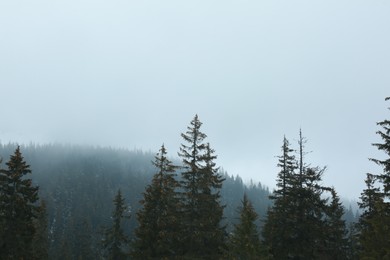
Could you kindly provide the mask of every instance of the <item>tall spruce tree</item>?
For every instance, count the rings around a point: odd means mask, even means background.
[[[348,247],[347,240],[347,231],[345,221],[343,218],[345,211],[336,192],[334,188],[330,189],[331,195],[331,201],[326,209],[325,228],[323,233],[325,237],[324,242],[324,249],[323,258],[338,260],[348,259],[347,256]]]
[[[291,154],[294,150],[290,148],[289,142],[285,136],[283,140],[282,151],[282,155],[278,157],[278,162],[277,166],[280,167],[280,172],[278,173],[277,184],[278,189],[273,193],[275,194],[271,197],[275,200],[278,196],[283,198],[287,196],[294,183],[294,172],[297,168],[296,163],[295,156]]]
[[[163,144],[158,154],[157,154],[153,163],[159,171],[154,176],[151,184],[145,189],[144,198],[140,203],[144,206],[137,214],[139,225],[135,232],[136,236],[136,240],[134,244],[133,255],[134,259],[170,259],[180,256],[182,252],[179,239],[181,230],[180,221],[180,199],[177,191],[179,184],[176,179],[176,168],[167,157],[167,152]]]
[[[369,159],[383,168],[383,172],[377,176],[379,180],[383,187],[383,195],[385,199],[390,199],[390,120],[384,120],[376,124],[383,128],[376,133],[383,139],[383,143],[375,143],[373,144],[378,150],[383,151],[386,155],[386,159],[381,160],[373,158]],[[385,99],[386,101],[390,100],[390,96]],[[390,106],[388,109],[390,110]]]
[[[368,173],[365,181],[366,185],[366,189],[362,193],[359,204],[359,206],[363,211],[359,219],[358,225],[360,250],[359,254],[361,258],[374,259],[384,259],[389,255],[388,242],[389,244],[388,238],[386,239],[388,232],[388,216],[384,208],[385,204],[382,193],[380,191],[380,187],[376,187],[377,176]]]
[[[39,210],[39,205],[37,205],[38,197],[38,187],[33,185],[32,180],[26,175],[31,174],[30,166],[25,161],[20,151],[19,145],[6,164],[8,169],[1,170],[0,175],[0,259],[29,259],[32,255],[32,245],[35,232],[35,228],[34,221],[37,217]]]
[[[262,247],[260,240],[260,236],[257,228],[256,221],[258,221],[258,216],[253,207],[246,194],[244,194],[241,207],[239,211],[240,216],[238,224],[234,226],[234,229],[230,237],[229,242],[229,258],[234,259],[243,260],[266,259],[265,252]]]
[[[376,131],[383,141],[382,143],[376,143],[372,144],[379,150],[382,151],[386,154],[386,159],[378,159],[370,158],[370,160],[380,166],[383,170],[381,174],[367,174],[366,184],[368,188],[363,191],[361,198],[361,201],[359,205],[364,211],[359,220],[361,250],[360,255],[361,258],[384,259],[390,259],[390,173],[390,120],[384,120],[377,123],[383,130]],[[384,100],[390,100],[390,96]]]
[[[329,191],[330,189],[321,185],[322,177],[325,168],[311,167],[306,164],[304,158],[305,153],[304,148],[305,141],[300,130],[298,145],[298,161],[290,154],[293,150],[289,148],[288,142],[284,138],[282,149],[282,155],[280,156],[278,165],[281,170],[278,175],[277,184],[277,189],[270,198],[274,200],[274,205],[269,209],[263,230],[264,241],[275,259],[321,259],[325,257],[325,251],[324,247],[326,239],[325,233],[327,226],[325,221],[327,212],[327,201],[323,196],[324,191]]]
[[[207,136],[200,129],[202,125],[197,115],[196,115],[188,127],[186,133],[182,133],[181,135],[185,142],[180,149],[179,156],[182,158],[183,166],[181,186],[183,191],[183,212],[182,216],[184,249],[185,256],[189,258],[218,259],[223,253],[225,241],[224,227],[220,227],[223,213],[223,207],[220,201],[220,190],[222,186],[223,179],[219,174],[214,162],[215,158],[214,152],[204,140]]]
[[[295,208],[288,205],[293,202],[292,199],[292,193],[297,187],[295,170],[297,169],[297,163],[295,157],[292,153],[294,150],[290,148],[290,144],[286,137],[284,137],[281,149],[282,151],[282,155],[278,156],[278,162],[277,166],[281,169],[277,176],[277,188],[270,197],[274,202],[273,207],[269,208],[263,230],[263,234],[266,244],[270,249],[272,254],[278,257],[286,257],[289,252],[289,248],[284,245],[291,243],[290,242],[292,229],[295,224],[296,218]]]
[[[126,214],[127,208],[125,204],[125,199],[124,199],[120,190],[119,189],[113,201],[115,207],[111,218],[113,222],[111,227],[105,230],[103,239],[102,244],[106,255],[109,260],[122,260],[128,258],[128,252],[126,252],[127,244],[128,246],[129,240],[127,236],[126,236],[122,227],[122,222],[124,218],[131,217]]]

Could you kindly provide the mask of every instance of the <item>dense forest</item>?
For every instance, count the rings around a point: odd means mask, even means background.
[[[152,163],[154,155],[140,151],[134,151],[95,147],[52,145],[30,145],[19,147],[32,171],[31,177],[35,186],[39,186],[39,197],[46,203],[49,237],[48,242],[50,259],[61,259],[61,255],[68,255],[76,258],[83,252],[79,252],[80,239],[89,239],[88,248],[98,254],[104,228],[110,226],[111,214],[114,208],[113,200],[118,190],[121,190],[131,217],[124,222],[126,234],[131,237],[137,224],[136,214],[141,206],[139,202],[143,197],[143,193],[156,171]],[[225,179],[221,192],[222,196],[222,203],[226,206],[224,210],[225,217],[224,222],[229,223],[228,230],[232,228],[232,224],[237,222],[238,215],[236,211],[245,192],[253,201],[254,207],[260,216],[264,216],[267,209],[270,204],[268,188],[258,183],[252,183],[245,185],[240,177],[227,176],[227,173],[222,173]],[[14,144],[0,145],[0,154],[4,162],[15,150],[17,146]]]
[[[377,123],[381,129],[378,133],[384,142],[373,145],[387,154],[387,160],[370,159],[375,163],[383,167],[383,174],[368,173],[366,181],[367,187],[363,192],[359,204],[362,213],[357,220],[351,208],[344,208],[335,188],[322,185],[322,177],[327,169],[312,165],[306,159],[305,145],[307,141],[300,130],[297,146],[291,144],[286,137],[281,138],[281,151],[277,158],[278,171],[276,188],[272,193],[260,183],[245,184],[239,176],[231,176],[215,165],[216,155],[202,130],[199,118],[194,116],[182,138],[180,151],[169,151],[163,144],[157,154],[109,148],[59,145],[31,145],[1,144],[0,151],[2,161],[0,175],[0,259],[390,259],[390,120]]]

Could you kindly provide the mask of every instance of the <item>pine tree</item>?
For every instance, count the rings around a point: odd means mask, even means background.
[[[325,237],[324,254],[328,259],[332,259],[336,260],[338,259],[342,260],[347,259],[347,231],[345,223],[343,216],[345,211],[336,192],[333,188],[330,190],[331,194],[331,203],[327,206],[326,210],[325,227],[324,231]]]
[[[186,132],[181,134],[186,144],[182,144],[180,150],[179,155],[182,159],[183,163],[182,181],[181,186],[183,190],[183,213],[182,217],[185,255],[188,257],[208,259],[215,259],[222,254],[225,241],[224,228],[219,225],[222,219],[223,206],[219,202],[220,197],[219,192],[222,186],[223,178],[218,174],[218,170],[213,162],[216,157],[209,145],[203,141],[207,136],[200,129],[202,124],[196,114]]]
[[[380,192],[380,188],[375,186],[375,183],[378,177],[372,174],[368,174],[365,182],[367,187],[363,192],[361,198],[361,202],[359,202],[359,207],[364,210],[359,219],[358,228],[359,231],[360,257],[364,258],[383,259],[387,256],[389,256],[389,236],[388,238],[389,230],[389,216],[386,212],[385,207],[386,205],[383,199],[382,193]]]
[[[233,259],[241,260],[246,260],[265,259],[263,254],[265,253],[263,249],[260,241],[260,237],[257,228],[256,221],[258,221],[258,216],[253,207],[251,202],[248,199],[245,193],[242,201],[242,205],[239,212],[240,216],[239,223],[235,225],[229,241],[229,257]]]
[[[297,169],[295,157],[291,154],[294,150],[290,148],[290,144],[286,137],[283,138],[282,155],[278,157],[278,162],[277,166],[281,169],[277,177],[277,188],[270,197],[274,202],[273,207],[269,208],[266,221],[263,230],[263,234],[266,243],[270,249],[272,254],[276,256],[276,258],[281,257],[287,257],[289,248],[284,245],[291,243],[290,242],[292,229],[296,221],[296,208],[291,206],[292,200],[292,195],[297,186],[295,170]]]
[[[32,245],[35,232],[34,220],[36,219],[39,211],[39,206],[37,205],[38,197],[38,187],[34,186],[31,179],[26,176],[31,173],[30,166],[25,162],[18,146],[8,162],[6,164],[8,169],[0,171],[0,223],[1,227],[0,234],[0,259],[29,259],[32,255]]]
[[[322,196],[325,191],[329,191],[330,189],[321,185],[322,177],[325,168],[311,167],[306,164],[304,158],[305,154],[304,147],[305,141],[300,130],[298,145],[298,161],[290,154],[293,150],[289,148],[288,140],[284,138],[282,149],[282,155],[280,156],[278,165],[281,169],[278,175],[277,184],[277,189],[270,198],[274,200],[273,206],[268,210],[267,217],[263,230],[264,241],[275,259],[320,259],[324,257],[325,232],[327,227],[324,219],[327,213],[326,199]]]
[[[221,190],[224,179],[219,173],[214,160],[218,157],[214,155],[214,150],[210,148],[210,144],[207,142],[204,158],[205,166],[200,173],[202,173],[200,181],[200,204],[202,229],[203,229],[205,237],[205,244],[209,245],[204,250],[204,254],[210,257],[214,255],[218,256],[218,251],[222,252],[224,250],[226,234],[225,233],[225,226],[221,226],[220,222],[223,218],[223,211],[225,206],[221,205]]]
[[[390,198],[390,120],[384,120],[376,124],[380,126],[384,129],[380,131],[377,131],[377,134],[383,139],[383,143],[374,143],[373,146],[375,146],[378,150],[382,151],[386,154],[387,158],[383,160],[376,159],[372,158],[370,160],[372,161],[383,168],[383,173],[377,176],[383,186],[383,196],[386,198]],[[390,96],[384,100],[390,100]],[[390,106],[388,109],[390,110]]]
[[[274,195],[270,198],[275,199],[279,197],[285,198],[289,191],[293,187],[294,178],[294,172],[297,167],[296,164],[295,156],[290,154],[295,151],[290,148],[289,142],[285,136],[283,140],[282,151],[282,155],[278,157],[280,162],[276,165],[282,170],[278,173],[277,184],[278,189],[274,191]]]
[[[294,191],[292,197],[295,202],[295,211],[296,215],[295,222],[292,229],[293,238],[295,237],[293,244],[292,243],[290,254],[301,259],[317,259],[323,256],[324,235],[326,227],[323,220],[326,214],[326,199],[322,198],[323,191],[329,189],[321,186],[322,176],[325,170],[317,167],[309,167],[304,169],[303,173],[299,173],[297,177],[299,181],[299,186]]]
[[[113,222],[112,226],[105,231],[104,238],[102,243],[107,255],[108,260],[120,260],[127,259],[128,255],[125,251],[127,245],[129,241],[128,237],[125,235],[122,226],[122,222],[124,218],[130,217],[126,215],[127,207],[125,204],[125,200],[122,196],[120,189],[117,193],[114,200],[113,200],[115,208],[112,214],[112,218]]]
[[[144,206],[137,214],[139,225],[135,232],[136,236],[136,240],[134,244],[133,253],[133,257],[137,259],[148,259],[155,258],[157,259],[172,258],[182,254],[179,244],[180,232],[180,199],[177,191],[179,184],[175,178],[176,176],[175,172],[177,167],[173,165],[171,161],[166,157],[167,153],[163,144],[158,154],[157,154],[153,163],[159,171],[154,176],[151,184],[145,189],[144,198],[140,203]]]
[[[390,120],[384,120],[377,123],[382,129],[376,133],[382,138],[383,143],[375,143],[373,144],[378,150],[382,151],[386,154],[386,158],[382,160],[370,158],[371,161],[382,167],[383,171],[381,174],[367,174],[366,185],[367,185],[367,189],[363,191],[360,204],[359,205],[364,211],[359,220],[360,233],[361,257],[377,259],[390,259],[390,172]],[[384,100],[390,100],[390,96]]]

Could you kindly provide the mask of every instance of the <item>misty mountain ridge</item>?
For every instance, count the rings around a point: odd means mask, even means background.
[[[95,178],[101,177],[124,178],[125,176],[139,178],[144,182],[145,186],[140,188],[140,192],[136,197],[141,199],[143,190],[149,183],[156,169],[152,164],[155,154],[151,151],[145,151],[141,149],[135,149],[117,148],[87,145],[63,144],[58,143],[52,144],[37,144],[31,143],[21,145],[21,151],[27,162],[32,167],[32,180],[40,186],[40,191],[44,198],[48,192],[48,188],[44,184],[52,178],[51,183],[57,178],[61,179],[67,176],[72,176],[76,177],[78,172],[81,176],[92,174]],[[223,190],[227,192],[228,186],[232,183],[240,184],[243,187],[240,193],[234,195],[238,196],[237,206],[245,191],[249,192],[257,189],[263,192],[262,197],[258,198],[253,198],[249,197],[256,206],[256,200],[264,199],[264,203],[268,205],[272,203],[268,197],[272,192],[270,188],[260,182],[256,183],[252,179],[248,180],[243,180],[238,174],[235,176],[231,175],[220,165],[220,171],[226,179]],[[14,143],[2,144],[0,140],[0,159],[4,163],[14,151],[18,144]],[[355,212],[358,210],[357,201],[345,198],[341,198],[343,204],[347,211],[349,208]],[[168,155],[174,163],[180,167],[181,163],[178,157]],[[126,183],[112,182],[120,188],[126,190]],[[265,214],[267,208],[259,206],[258,211]],[[117,189],[113,187],[112,196]]]
[[[20,146],[22,154],[32,171],[31,177],[34,183],[39,186],[39,197],[47,203],[49,238],[49,255],[54,256],[67,252],[75,256],[82,250],[80,246],[87,233],[89,237],[92,252],[98,252],[102,229],[110,224],[110,215],[113,209],[112,201],[116,193],[120,188],[130,211],[131,219],[125,223],[124,230],[131,237],[135,229],[138,225],[136,215],[141,207],[140,201],[156,170],[152,164],[155,154],[138,150],[119,149],[115,148],[72,145],[51,144],[41,145],[30,144]],[[252,181],[246,183],[238,176],[231,176],[224,172],[220,172],[225,179],[221,192],[221,202],[225,206],[223,224],[227,225],[227,233],[231,232],[240,217],[237,209],[241,206],[243,195],[247,195],[259,217],[258,226],[261,230],[268,208],[273,204],[269,197],[271,193],[268,187]],[[5,145],[0,143],[0,156],[2,160],[1,168],[4,168],[4,164],[18,145],[10,143]],[[347,204],[344,218],[349,222],[356,221],[355,210],[347,210],[351,207]],[[175,159],[173,163],[180,165],[179,159]]]

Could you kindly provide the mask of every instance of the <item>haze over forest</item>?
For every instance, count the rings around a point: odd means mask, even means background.
[[[342,197],[357,199],[364,188],[365,173],[382,171],[367,158],[384,156],[370,144],[378,141],[376,122],[389,117],[384,97],[388,96],[390,59],[390,3],[386,1],[314,1],[305,0],[289,2],[273,1],[121,1],[75,1],[22,0],[0,2],[0,79],[2,122],[0,126],[0,143],[40,144],[57,143],[85,144],[156,152],[163,142],[175,159],[180,143],[180,134],[193,116],[198,113],[211,144],[218,154],[217,164],[233,175],[239,174],[246,181],[253,179],[273,188],[278,170],[276,166],[284,135],[296,146],[300,127],[307,140],[308,160],[314,165],[329,166],[323,177],[326,185],[334,186]]]

